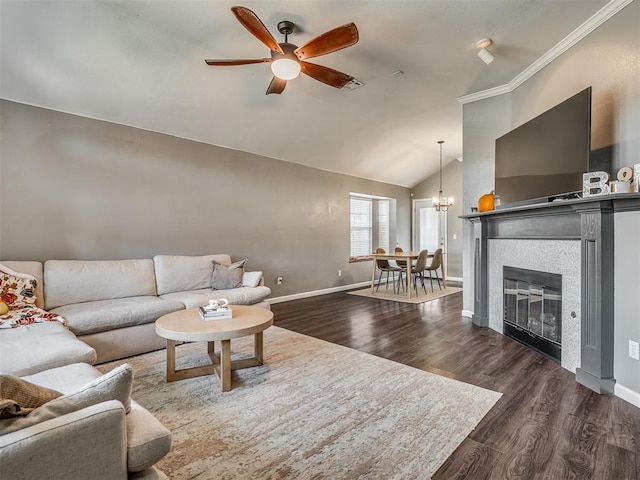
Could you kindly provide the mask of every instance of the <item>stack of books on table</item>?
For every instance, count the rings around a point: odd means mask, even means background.
[[[220,307],[216,309],[208,309],[201,306],[199,309],[199,314],[203,320],[215,320],[228,319],[232,318],[232,310],[226,307]]]

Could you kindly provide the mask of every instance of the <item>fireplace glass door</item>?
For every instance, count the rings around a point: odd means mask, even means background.
[[[561,341],[561,316],[562,310],[561,275],[504,267],[503,277],[504,317],[505,334],[559,360]]]

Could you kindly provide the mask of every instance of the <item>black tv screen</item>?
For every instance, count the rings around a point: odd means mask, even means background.
[[[582,175],[589,170],[591,119],[591,86],[506,134],[495,141],[495,193],[500,196],[501,205],[535,199],[546,202],[552,197],[582,191]]]

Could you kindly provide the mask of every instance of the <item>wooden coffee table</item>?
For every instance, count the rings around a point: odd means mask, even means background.
[[[234,316],[230,319],[205,321],[200,316],[197,307],[175,312],[162,316],[155,322],[157,334],[167,340],[167,354],[166,375],[169,382],[206,375],[214,373],[220,378],[222,392],[231,391],[231,371],[244,368],[258,366],[263,364],[263,331],[273,324],[273,313],[269,310],[258,307],[230,305]],[[213,364],[188,368],[176,370],[175,359],[175,343],[183,341],[203,341],[208,343],[207,352]],[[231,361],[231,339],[247,336],[254,334],[254,357]],[[221,341],[221,349],[220,354],[215,354],[215,341]]]

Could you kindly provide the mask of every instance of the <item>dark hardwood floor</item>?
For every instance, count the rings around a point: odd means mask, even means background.
[[[573,374],[535,352],[491,330],[475,327],[468,318],[461,317],[462,297],[460,293],[418,305],[399,303],[354,296],[343,292],[271,305],[276,325],[288,329],[502,393],[502,398],[436,473],[434,479],[555,479],[640,480],[640,409],[614,396],[599,395],[576,383]]]

